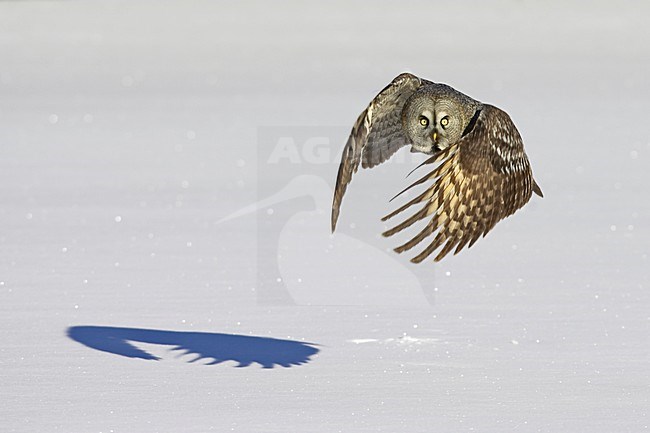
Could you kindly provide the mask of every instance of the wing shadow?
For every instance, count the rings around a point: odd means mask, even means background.
[[[180,355],[193,354],[197,357],[188,362],[195,362],[202,359],[213,359],[206,365],[213,365],[228,361],[235,361],[239,363],[236,367],[246,367],[258,362],[263,368],[272,368],[276,366],[290,367],[308,363],[313,355],[319,352],[315,344],[296,341],[254,336],[200,332],[186,332],[131,328],[92,326],[74,326],[67,329],[67,337],[90,348],[126,357],[150,360],[161,359],[137,347],[130,342],[137,342],[170,346],[172,351],[178,351]]]

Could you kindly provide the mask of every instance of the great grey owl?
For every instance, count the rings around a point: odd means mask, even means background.
[[[439,261],[455,248],[454,255],[466,246],[471,247],[481,236],[485,236],[497,222],[512,214],[528,202],[534,192],[542,198],[542,192],[534,179],[521,137],[508,114],[496,107],[482,103],[444,84],[435,83],[407,73],[398,76],[375,97],[357,119],[344,149],[338,172],[332,207],[331,230],[335,230],[342,199],[353,174],[357,171],[360,163],[363,168],[371,168],[387,160],[401,147],[411,144],[411,151],[431,155],[422,165],[438,163],[432,171],[405,189],[400,194],[417,185],[430,182],[426,190],[381,220],[387,220],[416,204],[423,203],[419,211],[382,234],[390,236],[425,218],[430,218],[428,224],[409,241],[394,250],[399,253],[410,249],[435,233],[435,238],[411,261],[417,264],[442,247],[434,260]]]

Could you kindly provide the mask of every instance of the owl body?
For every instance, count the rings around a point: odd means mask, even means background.
[[[397,77],[375,97],[357,119],[344,150],[339,168],[332,208],[332,231],[335,230],[342,199],[353,174],[360,167],[371,168],[385,161],[403,146],[411,145],[411,151],[432,155],[422,165],[436,164],[435,168],[403,191],[422,184],[430,184],[423,192],[384,218],[384,222],[415,205],[421,205],[420,210],[383,234],[390,236],[425,218],[429,220],[428,224],[409,241],[394,249],[398,252],[407,251],[431,236],[433,240],[411,261],[420,262],[440,248],[434,260],[439,261],[453,249],[455,254],[489,232],[497,222],[513,213],[528,202],[533,192],[542,197],[541,190],[533,178],[529,161],[524,151],[522,139],[508,114],[494,106],[482,103],[446,85],[425,80],[405,72]]]

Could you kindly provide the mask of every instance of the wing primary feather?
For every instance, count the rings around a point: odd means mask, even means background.
[[[394,249],[395,252],[400,253],[404,252],[409,250],[419,243],[425,238],[430,235],[434,232],[437,226],[434,219],[423,229],[414,237],[410,240],[402,245]]]
[[[452,238],[447,242],[443,248],[434,259],[435,262],[438,262],[444,258],[454,247],[458,242],[457,239]]]
[[[436,176],[436,172],[432,172],[427,174],[410,185],[405,188],[395,195],[389,200],[389,204],[391,202],[407,191],[416,186],[419,185]]]
[[[458,244],[453,254],[453,255],[457,255],[465,246],[468,242],[469,241],[469,237],[467,236],[468,235],[464,236]]]
[[[431,213],[427,207],[425,207],[404,221],[393,228],[382,233],[382,236],[389,237],[418,221],[426,217]]]
[[[427,189],[421,194],[394,211],[389,214],[385,216],[380,220],[386,221],[407,209],[411,206],[417,203],[427,200],[433,201],[436,197],[433,189]]]
[[[452,158],[448,158],[446,161],[431,172],[425,175],[413,183],[408,186],[392,197],[389,201],[389,203],[407,191],[414,187],[423,183],[432,178],[442,176],[444,175],[442,173],[450,168],[449,162]],[[424,164],[429,164],[441,161],[441,160],[454,153],[456,147],[452,146],[443,152],[438,155],[432,157],[423,162],[420,166]],[[420,167],[418,166],[416,169]]]
[[[342,154],[341,161],[337,175],[336,185],[333,198],[331,218],[331,231],[334,232],[336,227],[342,201],[353,174],[357,173],[361,155],[361,150],[359,144],[363,142],[367,136],[367,129],[366,120],[368,113],[368,108],[360,114],[355,123]]]
[[[411,262],[415,263],[419,263],[428,257],[444,242],[446,238],[444,232],[439,232],[435,239],[419,254],[411,259]]]
[[[437,161],[439,157],[439,155],[435,155],[425,160],[419,164],[406,175],[405,178],[408,178],[413,173],[417,170],[425,165],[433,163]]]

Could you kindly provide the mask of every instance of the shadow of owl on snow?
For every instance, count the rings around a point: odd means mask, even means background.
[[[203,332],[186,332],[131,328],[92,326],[77,326],[68,328],[67,333],[69,338],[93,349],[126,357],[150,360],[160,360],[160,358],[135,346],[131,342],[137,342],[160,345],[172,346],[171,350],[179,352],[179,356],[192,354],[197,356],[189,362],[213,359],[205,365],[214,365],[227,361],[239,362],[236,367],[247,367],[255,362],[268,369],[276,366],[291,367],[308,363],[319,350],[311,343],[263,337]]]

